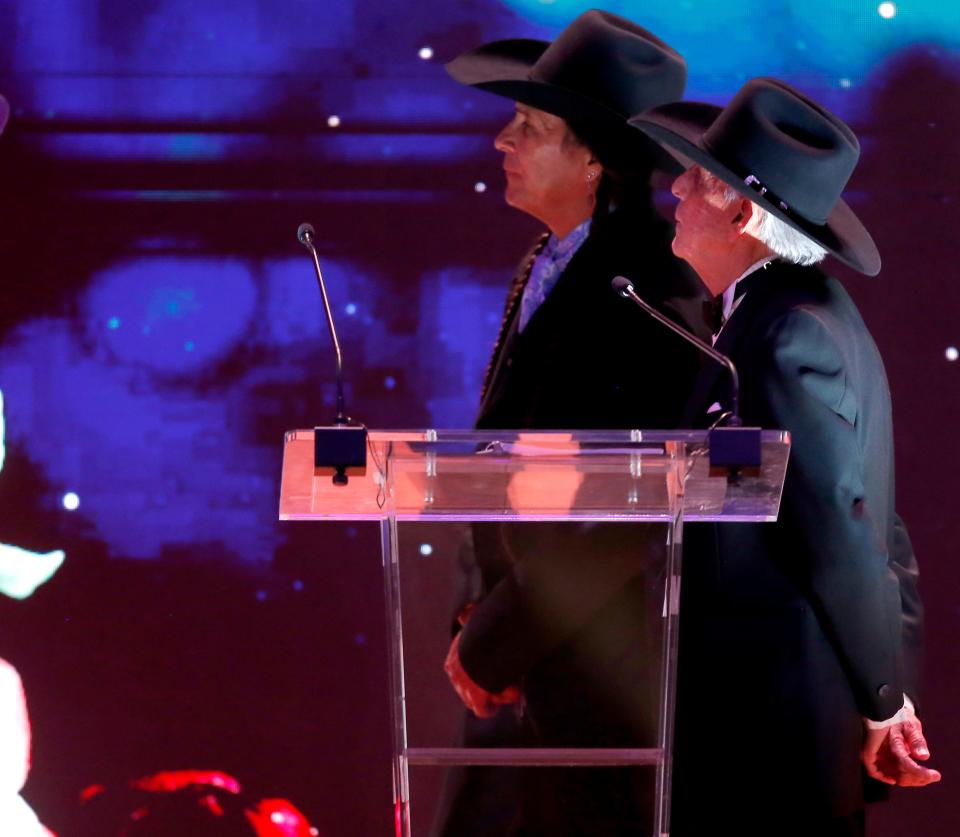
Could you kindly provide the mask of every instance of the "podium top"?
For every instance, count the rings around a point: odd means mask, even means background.
[[[394,516],[399,520],[550,520],[613,521],[674,520],[681,511],[685,521],[771,521],[776,520],[791,441],[787,431],[762,431],[761,440],[762,462],[758,472],[744,473],[732,482],[725,473],[710,474],[706,431],[434,431],[369,431],[366,468],[361,472],[349,471],[348,485],[333,485],[331,472],[314,469],[314,430],[297,430],[286,432],[279,515],[281,520],[381,520]]]

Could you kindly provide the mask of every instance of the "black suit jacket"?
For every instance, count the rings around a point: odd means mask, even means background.
[[[523,741],[542,746],[654,746],[657,717],[650,673],[660,654],[664,531],[644,531],[641,525],[477,524],[473,528],[475,555],[483,576],[483,596],[461,635],[460,656],[467,673],[491,692],[519,683],[524,691]],[[699,365],[697,351],[610,288],[613,277],[627,276],[645,300],[704,338],[709,333],[703,321],[704,293],[698,279],[671,253],[672,228],[656,214],[648,198],[639,205],[622,208],[597,222],[523,332],[518,332],[519,302],[537,247],[523,260],[508,298],[503,326],[487,375],[477,427],[493,429],[675,428]],[[648,822],[652,786],[636,771],[525,770],[519,778],[523,827],[536,834],[642,833]],[[445,833],[471,834],[461,824]]]
[[[839,283],[817,270],[776,263],[750,277],[749,290],[720,334],[715,348],[731,357],[739,369],[741,414],[746,424],[789,430],[793,442],[778,523],[696,525],[685,528],[674,811],[678,834],[701,832],[684,828],[705,810],[736,819],[759,808],[779,814],[843,815],[863,807],[864,789],[859,759],[863,716],[883,720],[899,710],[904,691],[916,697],[921,611],[916,588],[916,564],[906,531],[894,513],[894,470],[890,396],[881,357],[853,302]],[[712,364],[701,372],[685,419],[701,426],[708,421],[705,411],[716,401],[729,408],[729,378]]]
[[[648,202],[630,209],[622,209],[596,224],[524,331],[518,334],[519,298],[533,259],[525,258],[508,299],[505,319],[488,374],[477,425],[481,428],[557,429],[675,427],[699,366],[697,350],[610,289],[613,277],[624,274],[648,302],[704,337],[708,329],[703,322],[703,291],[699,282],[670,251],[671,229]],[[483,576],[484,595],[463,633],[460,650],[463,665],[476,682],[493,692],[518,683],[531,687],[530,670],[553,654],[553,682],[572,648],[562,649],[607,600],[616,595],[637,571],[636,556],[643,548],[623,540],[637,527],[479,524],[473,527],[476,559]]]
[[[622,209],[595,223],[590,235],[577,251],[543,304],[538,308],[523,331],[518,332],[519,302],[538,246],[523,260],[509,295],[503,325],[488,372],[477,422],[477,428],[507,429],[674,428],[699,364],[696,351],[611,289],[611,280],[620,274],[632,280],[640,297],[703,337],[707,332],[702,320],[703,291],[698,280],[671,252],[672,229],[646,201],[637,207]]]

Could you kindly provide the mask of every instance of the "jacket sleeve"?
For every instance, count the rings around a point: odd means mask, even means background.
[[[768,328],[759,362],[770,424],[789,430],[793,439],[781,512],[804,541],[797,553],[806,566],[792,568],[807,586],[807,594],[823,628],[847,674],[858,709],[863,716],[879,721],[891,717],[900,708],[906,683],[903,668],[904,610],[914,611],[917,603],[912,592],[904,596],[900,585],[916,571],[908,541],[901,541],[896,554],[891,554],[883,522],[889,497],[868,499],[865,483],[865,461],[856,425],[865,419],[838,341],[850,337],[835,332],[845,324],[829,324],[812,310],[797,308],[781,316]]]
[[[905,691],[914,703],[916,710],[920,713],[923,634],[923,610],[918,589],[918,566],[910,538],[903,520],[894,513],[891,527],[892,531],[888,541],[891,545],[890,565],[899,582],[901,605],[901,626],[903,646]]]

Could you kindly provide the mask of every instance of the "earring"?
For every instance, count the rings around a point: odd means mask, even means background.
[[[597,174],[597,170],[590,170],[587,174],[587,179],[588,181],[592,181],[596,178]]]

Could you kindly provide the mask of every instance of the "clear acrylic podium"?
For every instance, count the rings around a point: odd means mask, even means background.
[[[312,429],[286,433],[280,504],[280,520],[369,521],[379,525],[385,580],[394,738],[393,777],[397,835],[428,835],[438,820],[437,808],[449,804],[466,770],[629,769],[649,788],[647,834],[669,835],[669,805],[682,529],[685,521],[763,522],[776,520],[789,451],[788,432],[763,431],[761,468],[729,480],[725,473],[710,474],[706,431],[473,432],[463,431],[370,431],[366,472],[350,475],[348,485],[333,485],[330,473],[315,472]],[[534,610],[549,623],[544,629],[552,659],[570,660],[569,683],[599,697],[604,706],[623,707],[631,732],[624,741],[556,736],[539,741],[463,737],[464,711],[443,670],[458,610],[480,593],[479,575],[487,571],[476,537],[477,525],[491,527],[508,556],[499,558],[501,572],[524,574]],[[631,705],[631,682],[649,698]],[[584,648],[590,649],[585,670],[576,669]],[[618,632],[643,636],[619,636],[609,624],[631,626]],[[517,706],[506,706],[500,713],[519,713]],[[564,554],[551,570],[552,554]],[[521,711],[535,712],[532,702]]]

